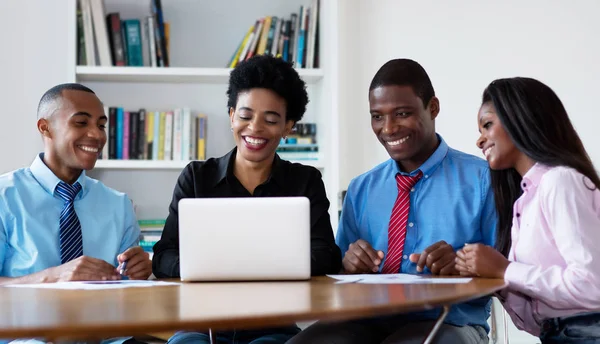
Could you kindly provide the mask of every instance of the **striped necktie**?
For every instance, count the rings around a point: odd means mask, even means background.
[[[80,223],[74,208],[74,200],[76,196],[81,190],[81,186],[77,181],[74,185],[70,185],[61,181],[57,186],[55,192],[65,201],[64,206],[60,214],[60,235],[59,233],[61,260],[62,264],[66,263],[83,255],[82,231]]]
[[[413,187],[422,176],[422,172],[420,170],[417,175],[411,176],[400,175],[399,172],[396,176],[398,191],[398,195],[393,208],[388,229],[388,249],[383,268],[381,272],[385,274],[394,273],[398,273],[400,269],[400,262],[402,257],[407,230],[407,224],[410,206],[410,193]]]

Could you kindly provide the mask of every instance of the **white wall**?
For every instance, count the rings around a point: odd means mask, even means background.
[[[474,143],[477,137],[476,116],[483,88],[496,77],[527,76],[537,78],[552,87],[563,101],[595,164],[600,167],[600,146],[596,133],[600,120],[596,115],[596,98],[597,82],[600,78],[600,41],[598,37],[600,26],[597,16],[600,11],[600,2],[593,0],[566,1],[560,0],[517,0],[495,1],[461,0],[448,1],[368,0],[350,0],[354,7],[350,17],[345,18],[345,29],[353,37],[353,44],[339,54],[352,60],[352,66],[344,65],[345,74],[353,76],[352,82],[340,82],[347,97],[341,100],[349,118],[345,127],[341,131],[347,133],[342,144],[346,152],[362,152],[342,155],[342,188],[354,176],[367,170],[388,157],[386,152],[376,140],[370,128],[367,97],[369,82],[380,66],[391,58],[411,58],[421,63],[428,72],[441,103],[441,112],[437,122],[438,131],[452,147],[481,156]]]
[[[68,5],[66,1],[26,0],[28,1],[9,0],[0,2],[0,40],[3,52],[0,56],[0,103],[3,107],[0,116],[0,174],[17,168],[29,165],[34,158],[36,153],[42,150],[42,142],[36,128],[36,107],[40,97],[50,87],[69,80],[70,66],[74,65],[67,55],[67,41],[64,37],[68,27]]]

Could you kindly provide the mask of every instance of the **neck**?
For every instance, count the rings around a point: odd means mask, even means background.
[[[524,154],[521,154],[516,163],[514,168],[521,176],[522,177],[534,166],[536,162],[535,161]]]
[[[270,176],[274,157],[260,162],[254,162],[243,159],[239,153],[236,156],[233,173],[243,186],[253,195],[255,188],[266,181]]]
[[[423,146],[419,152],[409,159],[403,160],[397,162],[400,169],[404,172],[411,172],[419,168],[435,151],[438,147],[441,141],[437,139],[439,138],[435,134],[427,143],[427,144]]]
[[[80,169],[75,169],[64,166],[60,163],[58,158],[50,151],[45,151],[44,153],[43,162],[60,180],[69,184],[73,184],[79,177],[83,171]]]

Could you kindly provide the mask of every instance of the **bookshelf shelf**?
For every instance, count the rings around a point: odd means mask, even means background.
[[[181,170],[190,162],[182,160],[180,161],[152,160],[98,160],[95,166],[95,169],[104,169],[127,170]],[[321,158],[316,160],[289,160],[292,162],[296,162],[315,167],[316,168],[323,169],[325,165],[324,161]]]
[[[227,83],[231,69],[227,68],[191,68],[169,67],[165,68],[149,67],[112,67],[90,66],[76,66],[76,72],[77,80],[85,82],[129,82],[170,83]],[[309,84],[313,84],[321,80],[325,73],[320,69],[298,69],[300,76]]]

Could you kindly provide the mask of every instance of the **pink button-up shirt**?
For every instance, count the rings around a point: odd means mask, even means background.
[[[575,314],[592,310],[600,310],[600,192],[589,179],[573,169],[565,167],[548,167],[537,163],[524,176],[521,183],[523,194],[515,203],[513,209],[512,244],[509,256],[511,262],[506,271],[505,278],[509,287],[500,294],[500,299],[517,327],[538,336],[543,319]]]

